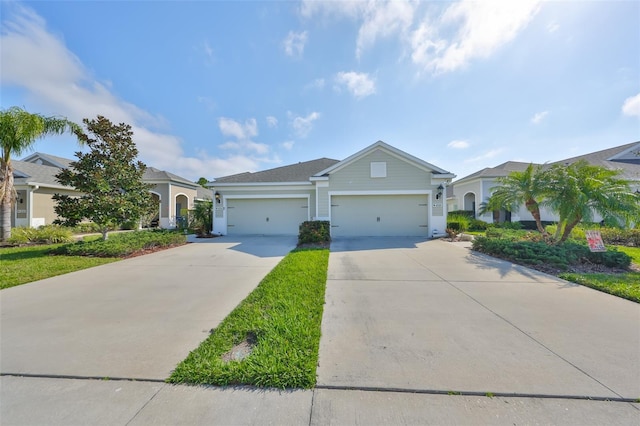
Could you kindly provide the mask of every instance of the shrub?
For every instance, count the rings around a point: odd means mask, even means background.
[[[636,247],[640,247],[640,229],[630,229],[608,228],[602,228],[600,230],[603,241],[606,244],[614,244],[619,245]]]
[[[472,231],[483,231],[487,229],[489,224],[481,220],[475,219],[471,219],[471,221],[469,225],[469,230]]]
[[[300,225],[299,230],[298,244],[313,243],[319,243],[328,242],[331,240],[330,233],[330,221],[305,221]]]
[[[530,230],[537,230],[536,222],[533,220],[528,220],[522,221],[522,219],[519,223],[521,224],[523,229]],[[555,223],[556,222],[548,221],[543,221],[541,222],[543,226],[544,227],[550,225],[554,225]]]
[[[471,246],[475,250],[519,263],[531,265],[548,265],[563,270],[568,269],[569,265],[583,263],[602,264],[609,267],[626,268],[631,264],[631,257],[614,249],[601,253],[594,253],[590,251],[587,245],[574,242],[570,242],[560,245],[551,245],[538,241],[513,241],[506,239],[482,237],[476,237]]]
[[[21,244],[36,243],[45,244],[68,243],[73,241],[73,236],[70,229],[54,225],[47,225],[36,228],[28,228],[24,227],[14,228],[12,231],[12,236],[8,242],[12,244]]]
[[[181,233],[173,231],[161,230],[155,230],[151,231],[136,231],[111,235],[108,240],[104,241],[100,239],[91,241],[80,241],[74,244],[68,244],[53,250],[54,254],[74,255],[81,256],[112,257],[125,257],[137,251],[149,249],[156,247],[165,247],[186,243],[186,237]]]
[[[468,230],[472,220],[469,216],[461,214],[449,214],[447,218],[447,228],[450,229],[459,231],[464,232]]]

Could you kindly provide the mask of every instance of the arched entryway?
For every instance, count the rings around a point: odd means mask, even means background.
[[[178,194],[175,198],[175,222],[176,226],[181,228],[187,226],[188,211],[188,203],[189,201],[187,196],[183,194]]]
[[[476,198],[474,193],[470,192],[464,195],[463,204],[463,210],[468,211],[473,211],[473,217],[477,216],[476,215]]]
[[[155,228],[159,227],[160,223],[160,211],[161,199],[160,195],[154,192],[151,192],[152,202],[154,206],[154,210],[149,216],[149,222],[146,224],[143,223],[143,226],[148,227]]]

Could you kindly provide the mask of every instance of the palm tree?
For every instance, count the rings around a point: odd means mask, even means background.
[[[15,197],[13,170],[11,159],[12,155],[18,156],[33,146],[36,140],[47,135],[64,133],[66,131],[81,132],[80,126],[63,118],[55,117],[46,117],[39,114],[32,114],[16,106],[0,111],[0,237],[0,241],[6,241],[11,235],[11,207]]]
[[[539,204],[539,200],[544,199],[545,189],[545,175],[541,167],[531,164],[523,171],[515,171],[504,177],[497,178],[496,181],[499,185],[492,189],[492,194],[488,201],[482,204],[482,212],[504,208],[505,210],[512,211],[524,204],[535,220],[538,231],[548,238],[548,234],[542,225]]]
[[[628,224],[631,221],[636,221],[640,215],[640,194],[634,193],[629,186],[629,182],[618,177],[619,172],[602,167],[591,165],[582,160],[568,166],[556,165],[546,171],[546,182],[549,207],[559,215],[559,220],[555,240],[562,233],[559,243],[566,241],[574,227],[582,221],[592,221],[594,213],[598,213],[607,221],[611,220]]]

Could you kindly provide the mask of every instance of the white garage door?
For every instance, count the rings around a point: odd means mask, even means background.
[[[308,200],[301,198],[285,198],[283,199],[228,199],[227,204],[227,233],[233,235],[248,235],[253,234],[276,235],[297,235],[299,231],[299,224],[308,219]]]
[[[332,236],[428,236],[428,195],[364,195],[360,196],[331,196],[331,228]]]

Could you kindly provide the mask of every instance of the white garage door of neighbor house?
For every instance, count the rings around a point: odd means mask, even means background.
[[[427,195],[363,195],[359,196],[331,196],[331,230],[332,236],[428,236],[428,200]]]
[[[276,199],[228,199],[227,204],[227,233],[233,235],[248,235],[252,234],[275,235],[297,235],[299,231],[299,224],[308,219],[308,200],[301,198],[278,198]]]

